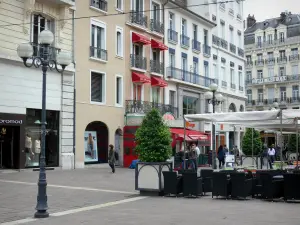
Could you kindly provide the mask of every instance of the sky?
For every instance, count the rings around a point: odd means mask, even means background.
[[[300,14],[300,0],[244,0],[244,14],[245,20],[249,14],[253,15],[254,14],[256,21],[260,22],[270,18],[279,17],[281,12],[287,10],[293,13],[294,14]]]

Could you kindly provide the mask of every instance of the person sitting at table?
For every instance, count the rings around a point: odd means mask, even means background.
[[[274,144],[272,144],[271,148],[268,149],[268,154],[270,169],[273,169],[273,164],[275,160],[275,156],[276,152],[274,148]]]

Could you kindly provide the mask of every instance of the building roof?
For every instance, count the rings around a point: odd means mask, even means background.
[[[266,20],[262,22],[257,22],[253,25],[250,27],[246,29],[244,33],[247,34],[254,33],[257,29],[265,30],[268,28],[276,28],[281,25],[289,26],[299,24],[300,26],[300,16],[296,14],[286,14],[286,19],[284,20],[283,21],[282,17],[273,18]]]

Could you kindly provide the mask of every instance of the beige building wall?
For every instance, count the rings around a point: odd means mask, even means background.
[[[108,140],[105,140],[105,134],[100,134],[101,138],[97,141],[102,145],[102,151],[108,151],[108,145],[111,144],[115,145],[115,133],[118,128],[123,129],[124,121],[124,110],[125,102],[124,93],[126,89],[125,81],[126,75],[125,70],[127,63],[124,57],[117,56],[116,51],[116,38],[117,28],[123,30],[122,45],[125,45],[124,35],[125,31],[124,24],[125,24],[124,15],[116,16],[104,16],[107,14],[117,14],[115,1],[107,1],[107,11],[103,10],[99,10],[95,7],[90,7],[90,0],[81,0],[76,2],[77,6],[76,17],[85,17],[92,16],[89,18],[76,20],[75,24],[75,28],[76,46],[75,44],[76,66],[76,167],[80,168],[84,167],[85,149],[84,135],[87,125],[95,121],[104,123],[108,130]],[[91,35],[91,22],[92,20],[102,24],[106,27],[105,42],[105,48],[107,51],[107,60],[101,60],[90,57]],[[105,74],[105,102],[102,104],[91,103],[91,71],[101,72]],[[122,97],[122,105],[116,105],[116,77],[119,76],[123,78]],[[120,160],[123,156],[123,147],[121,141],[120,145],[121,149]],[[128,53],[126,48],[123,52],[124,56]]]

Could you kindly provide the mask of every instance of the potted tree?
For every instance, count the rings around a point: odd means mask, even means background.
[[[161,193],[163,190],[163,178],[162,171],[168,171],[172,170],[172,162],[166,161],[171,158],[172,153],[171,142],[172,141],[170,132],[169,128],[165,123],[160,113],[157,109],[153,109],[144,117],[142,124],[136,132],[136,154],[138,155],[139,161],[136,166],[135,171],[135,189],[141,192],[151,192],[157,194]]]

